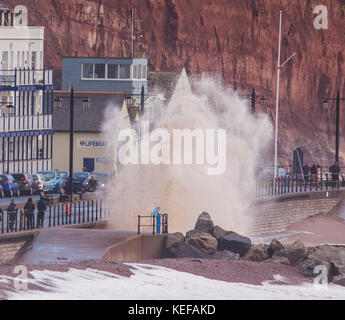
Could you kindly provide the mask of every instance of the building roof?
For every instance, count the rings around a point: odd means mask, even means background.
[[[105,92],[107,93],[89,92],[75,92],[74,94],[76,98],[74,101],[74,132],[101,132],[104,119],[104,114],[107,107],[112,105],[116,108],[121,109],[125,100],[125,93],[113,93]],[[63,132],[69,132],[70,125],[69,121],[70,121],[69,113],[70,109],[70,102],[69,98],[62,99],[62,108],[57,110],[54,105],[53,118],[53,130]],[[82,106],[82,99],[76,97],[88,97],[91,101],[91,108],[88,110],[84,110]],[[69,93],[65,91],[54,91],[54,100],[58,97],[69,97]]]
[[[165,99],[169,101],[173,93],[178,79],[180,74],[180,72],[172,72],[164,71],[162,72],[148,72],[148,78],[147,76],[148,84],[148,91],[150,95],[163,94]]]

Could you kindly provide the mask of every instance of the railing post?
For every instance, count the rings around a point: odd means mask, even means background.
[[[89,204],[89,200],[87,200],[87,222],[89,222],[89,206],[90,208]]]
[[[57,226],[61,225],[60,224],[60,205],[58,202],[57,207]]]
[[[98,221],[98,201],[96,198],[96,221]]]
[[[49,206],[49,215],[48,222],[49,220],[48,226],[50,229],[51,225],[51,206]]]
[[[100,203],[100,220],[102,220],[102,215],[103,205],[103,201],[101,198]]]
[[[152,215],[152,220],[153,234],[155,234],[155,223],[156,215]]]
[[[78,222],[80,225],[81,221],[81,217],[80,213],[81,205],[81,201],[79,201],[78,206]]]
[[[140,215],[138,215],[138,227],[137,234],[140,234]]]
[[[2,229],[1,233],[4,233],[4,224],[5,214],[3,213],[1,213],[1,219],[2,217],[1,222],[1,231]]]
[[[91,201],[92,207],[91,220],[93,223],[94,219],[94,201],[93,198]]]

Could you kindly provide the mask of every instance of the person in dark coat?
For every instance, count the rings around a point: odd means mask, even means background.
[[[338,163],[336,160],[333,165],[329,168],[329,170],[332,176],[332,186],[335,187],[336,183],[339,179],[340,167],[339,168]]]
[[[96,178],[95,180],[94,176],[91,176],[91,178],[89,182],[89,189],[92,193],[93,192],[96,190],[98,184]]]
[[[31,197],[30,197],[26,203],[25,202],[24,210],[24,214],[26,218],[27,228],[28,229],[32,229],[34,226],[34,216],[35,206]]]
[[[14,229],[15,222],[16,218],[17,211],[15,201],[16,200],[12,199],[7,209],[8,219],[9,224],[8,225],[10,230],[13,231]]]
[[[309,166],[306,164],[302,167],[304,178],[305,183],[308,183],[309,181]]]
[[[43,196],[41,195],[40,194],[40,198],[38,202],[37,201],[38,218],[38,225],[41,227],[43,227],[45,211],[47,207],[46,202]]]

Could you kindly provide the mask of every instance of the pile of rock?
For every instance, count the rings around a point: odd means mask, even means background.
[[[195,258],[218,259],[234,260],[245,259],[258,262],[268,261],[297,267],[304,276],[312,278],[316,277],[322,269],[327,271],[327,275],[328,281],[345,286],[345,246],[326,245],[314,247],[305,247],[301,241],[297,241],[290,245],[283,246],[280,242],[274,239],[269,245],[265,244],[252,244],[250,238],[244,236],[231,231],[227,231],[218,226],[215,226],[208,213],[203,212],[198,218],[194,229],[187,232],[185,236],[181,233],[174,233],[166,235],[165,258],[185,258],[190,257]]]
[[[190,257],[199,258],[209,258],[233,260],[237,260],[247,252],[251,244],[251,240],[248,238],[231,231],[227,231],[218,226],[215,226],[209,214],[204,211],[199,217],[193,230],[188,231],[185,236],[181,233],[167,234],[166,243],[165,257],[174,258]]]

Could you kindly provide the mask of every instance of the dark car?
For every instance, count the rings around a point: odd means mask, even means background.
[[[89,177],[90,173],[86,172],[74,172],[73,175],[73,182],[72,180],[73,190],[74,192],[78,192],[83,191],[83,182]],[[66,178],[64,184],[64,188],[65,190],[69,190],[69,178]]]
[[[4,175],[0,175],[0,183],[3,189],[4,194],[9,196],[12,197],[15,195],[19,197],[20,193],[18,186],[16,182],[11,174],[2,174]]]
[[[39,193],[39,187],[33,176],[27,173],[14,173],[16,174],[12,174],[12,175],[18,186],[20,193],[23,194],[33,195]]]

